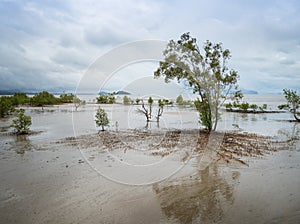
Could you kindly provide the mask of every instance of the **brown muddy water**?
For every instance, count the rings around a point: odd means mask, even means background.
[[[93,116],[98,105],[88,104],[72,114],[72,105],[64,105],[45,108],[43,112],[38,108],[26,108],[26,112],[32,116],[32,129],[36,134],[18,137],[9,134],[11,118],[1,119],[0,126],[0,211],[1,223],[298,223],[300,219],[300,171],[299,124],[287,121],[293,118],[289,113],[275,114],[250,114],[224,113],[220,125],[220,130],[231,130],[249,137],[249,141],[240,140],[227,146],[226,150],[234,151],[235,147],[242,145],[241,154],[234,154],[235,158],[240,158],[245,164],[233,161],[220,160],[220,153],[229,153],[221,150],[222,144],[234,141],[237,135],[210,135],[205,143],[200,141],[202,134],[194,130],[199,129],[200,125],[196,123],[197,113],[191,109],[174,107],[166,108],[159,126],[154,122],[145,127],[144,117],[136,112],[136,106],[110,105],[103,106],[109,114],[111,122],[107,132],[97,134]],[[260,143],[261,137],[247,133],[262,135],[262,139],[270,139],[265,145]],[[247,150],[257,148],[260,152],[247,154]]]

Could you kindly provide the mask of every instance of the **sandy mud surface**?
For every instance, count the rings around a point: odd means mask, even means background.
[[[296,223],[300,218],[300,158],[299,139],[283,139],[236,132],[208,134],[197,130],[181,130],[153,131],[130,130],[121,132],[110,131],[53,140],[33,141],[26,137],[1,135],[0,168],[1,166],[0,205],[1,223]]]

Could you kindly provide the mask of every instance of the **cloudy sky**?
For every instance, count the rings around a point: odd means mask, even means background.
[[[196,37],[201,47],[206,39],[216,42],[222,42],[225,48],[229,48],[233,54],[229,65],[240,73],[240,84],[242,88],[255,90],[268,93],[277,93],[286,87],[300,90],[300,0],[251,0],[247,1],[221,0],[170,1],[164,0],[151,1],[111,0],[63,0],[40,1],[10,0],[0,0],[0,90],[17,89],[74,90],[82,77],[98,58],[120,45],[134,41],[151,39],[167,41],[171,39],[178,39],[182,33],[189,31],[192,36]],[[122,89],[122,80],[133,78],[125,75],[130,69],[125,67],[121,79],[115,80],[113,88]],[[151,66],[147,64],[142,76],[151,75]]]

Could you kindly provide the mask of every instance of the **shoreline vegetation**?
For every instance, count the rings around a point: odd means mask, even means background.
[[[240,109],[224,109],[227,111],[225,112],[241,113],[257,114],[272,113],[286,113],[286,111],[272,110],[261,110],[263,111],[255,110],[245,110],[247,111]]]
[[[107,223],[147,223],[155,217],[157,221],[152,223],[179,221],[175,223],[221,222],[230,223],[222,218],[224,213],[233,214],[238,213],[236,220],[247,220],[252,223],[258,222],[271,223],[265,216],[269,215],[273,221],[278,221],[278,210],[284,218],[296,214],[295,221],[299,216],[299,203],[297,175],[299,175],[299,147],[300,97],[295,90],[283,89],[286,104],[278,105],[276,112],[274,102],[263,100],[262,103],[271,102],[272,106],[252,104],[246,100],[238,85],[239,75],[237,71],[230,67],[231,54],[229,49],[224,48],[222,43],[213,43],[207,40],[202,47],[188,31],[177,40],[170,40],[163,52],[164,57],[154,74],[154,78],[163,78],[166,83],[173,80],[183,84],[194,92],[195,99],[186,101],[180,94],[176,99],[158,98],[149,95],[136,99],[127,92],[122,91],[110,93],[100,92],[93,101],[93,105],[84,106],[86,102],[73,93],[64,93],[57,97],[45,90],[30,97],[23,93],[15,93],[11,96],[0,96],[1,148],[2,195],[4,222],[8,223],[21,221],[25,223],[96,223],[100,221]],[[278,123],[274,125],[276,121],[275,115],[236,115],[231,113],[292,113],[298,124]],[[255,159],[264,158],[268,155],[289,149],[287,160],[283,157],[275,159],[270,158],[267,164],[249,169],[243,173],[244,166],[249,167]],[[44,107],[71,103],[65,107],[51,110],[47,113]],[[180,174],[182,165],[187,165],[188,170]],[[32,114],[29,106],[40,107]],[[116,109],[108,105],[123,104]],[[231,186],[231,182],[239,185],[238,189]],[[276,118],[289,119],[284,114]],[[290,163],[290,157],[296,160],[295,164]],[[223,174],[230,169],[228,177]],[[251,178],[250,171],[257,178]],[[128,109],[127,105],[136,105]],[[157,122],[152,127],[151,122]],[[29,129],[33,123],[33,130]],[[220,175],[217,170],[220,166]],[[181,178],[189,180],[184,182]]]
[[[121,148],[125,151],[133,148],[127,147],[129,139],[134,144],[142,141],[146,141],[150,148],[148,148],[151,155],[163,157],[173,153],[177,150],[183,150],[192,142],[196,142],[194,152],[199,153],[203,153],[209,141],[211,132],[204,129],[194,130],[163,130],[159,131],[155,130],[132,130],[128,129],[127,131],[113,131],[109,130],[102,133],[92,134],[89,136],[79,136],[76,138],[68,137],[57,142],[71,145],[78,144],[82,140],[87,144],[82,146],[89,147],[99,145],[99,139],[95,136],[100,136],[103,144],[109,150],[113,150],[116,148]],[[274,137],[258,135],[254,133],[248,133],[237,131],[228,131],[222,132],[214,131],[213,134],[216,139],[222,138],[214,154],[214,160],[229,163],[237,163],[241,165],[248,165],[244,158],[263,156],[263,155],[283,149],[286,142],[278,142]],[[267,105],[259,106],[253,104],[249,104],[244,102],[239,104],[235,102],[234,104],[226,104],[222,111],[237,113],[250,113],[254,114],[269,113],[284,113],[287,111],[271,110],[267,110]],[[130,104],[135,105],[143,106],[147,105],[151,107],[155,102],[152,98],[150,103],[148,98],[148,104],[144,103],[143,99],[130,99],[126,94],[123,98],[123,103],[117,102],[114,94],[100,94],[94,104],[120,104],[126,106]],[[46,101],[44,98],[54,98],[50,94],[43,92],[39,101],[43,102],[40,107],[44,112],[44,107],[59,105],[64,104],[74,103],[74,99],[78,99],[78,108],[82,102],[76,95],[70,94],[61,94],[59,100]],[[187,107],[194,108],[194,101],[185,101],[180,94],[174,101],[166,99],[160,100],[154,100],[161,110],[161,117],[164,106],[179,107],[183,108]],[[16,107],[29,105],[30,99],[26,94],[20,93],[14,95],[10,98],[12,102],[16,101]],[[33,135],[42,133],[28,130],[27,135]],[[14,132],[10,132],[5,135],[17,135],[18,133]],[[147,120],[147,122],[159,122],[159,119],[155,120]],[[182,160],[185,161],[190,155],[186,154]],[[103,124],[108,126],[108,118]],[[158,141],[160,144],[153,144]],[[159,141],[154,139],[159,137]],[[100,121],[99,126],[103,125]],[[154,147],[157,151],[153,150]],[[53,102],[59,102],[58,104]]]
[[[210,139],[210,133],[202,130],[175,130],[157,131],[128,130],[124,131],[112,131],[100,132],[96,134],[83,135],[75,137],[68,137],[58,140],[56,144],[68,146],[77,146],[82,149],[91,148],[96,148],[100,151],[109,151],[120,150],[125,152],[128,150],[135,150],[140,151],[139,147],[142,143],[144,153],[153,156],[164,157],[176,153],[182,153],[181,158],[181,162],[185,162],[192,156],[209,153],[212,161],[228,164],[244,165],[249,166],[247,161],[251,158],[261,158],[270,153],[288,149],[287,143],[291,142],[291,139],[283,140],[279,140],[271,136],[264,136],[245,132],[241,133],[236,131],[216,132],[213,135],[213,140]],[[210,149],[213,145],[216,148],[212,151]],[[192,141],[196,144],[191,144]],[[194,147],[193,149],[188,147]]]
[[[197,99],[194,101],[189,100],[187,101],[183,99],[182,95],[178,95],[176,99],[165,99],[167,98],[153,100],[150,96],[148,100],[141,98],[131,98],[126,95],[123,96],[122,101],[116,99],[116,92],[112,93],[105,93],[100,94],[91,102],[88,104],[108,104],[131,105],[141,105],[141,108],[137,110],[145,115],[147,122],[152,122],[154,117],[157,123],[163,114],[164,107],[177,107],[192,108],[199,112],[199,107],[201,107],[201,102]],[[65,93],[57,97],[45,91],[43,91],[31,97],[28,96],[24,93],[15,93],[11,96],[0,96],[0,118],[6,117],[12,115],[16,115],[18,111],[23,109],[26,106],[41,108],[43,112],[45,107],[66,104],[73,104],[76,112],[79,107],[86,104],[86,101],[82,100],[72,93]],[[259,105],[255,104],[251,104],[245,101],[240,102],[244,95],[239,91],[239,98],[234,99],[234,101],[224,103],[223,107],[220,108],[220,111],[225,111],[231,113],[259,114],[276,113],[284,113],[288,111],[292,112],[296,119],[298,113],[296,110],[298,109],[297,105],[293,108],[289,107],[289,104],[283,105],[278,105],[278,110],[270,109],[267,104]],[[158,114],[152,114],[152,107],[154,106],[158,107]],[[202,123],[202,115],[200,114],[199,120],[206,129],[206,125]],[[287,101],[293,106],[292,102],[286,97]],[[296,100],[299,100],[296,91],[294,94],[297,98]]]

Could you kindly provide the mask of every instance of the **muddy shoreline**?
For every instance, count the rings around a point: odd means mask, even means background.
[[[208,133],[208,132],[201,130],[179,130],[157,131],[127,130],[129,131],[110,131],[100,132],[96,134],[77,136],[79,137],[68,137],[55,142],[58,144],[73,146],[77,145],[81,149],[92,147],[97,147],[101,150],[106,150],[110,151],[114,150],[121,149],[126,153],[127,150],[134,150],[139,151],[142,144],[143,148],[142,151],[151,155],[163,157],[179,151],[186,151],[187,148],[193,153],[202,153],[213,146],[216,153],[216,161],[222,161],[228,163],[237,162],[243,165],[247,165],[247,163],[243,160],[248,157],[261,157],[272,152],[280,150],[288,150],[287,144],[290,140],[283,140],[279,142],[277,138],[270,136],[262,136],[251,133],[241,133],[236,131]],[[186,157],[181,159],[184,161],[188,158]]]
[[[79,135],[80,136],[36,141],[36,135],[18,137],[4,134],[0,135],[1,141],[0,162],[1,174],[0,215],[3,223],[238,223],[295,223],[300,217],[300,158],[299,139],[296,135],[284,137],[260,135],[236,131],[208,133],[194,129],[148,130],[129,129],[131,130],[111,131]]]

